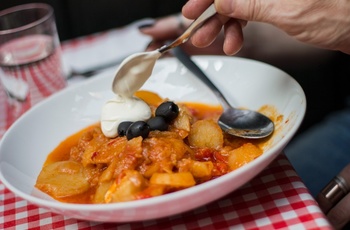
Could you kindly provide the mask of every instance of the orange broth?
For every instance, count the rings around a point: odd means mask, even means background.
[[[217,149],[206,147],[201,148],[195,147],[190,151],[192,156],[191,161],[200,162],[210,162],[211,168],[210,174],[201,178],[195,178],[196,184],[202,183],[215,178],[235,169],[247,163],[262,154],[262,144],[267,140],[250,140],[238,138],[223,134],[224,138],[223,149]],[[48,156],[43,167],[58,162],[71,160],[72,156],[72,152],[82,138],[97,129],[100,130],[100,124],[96,123],[70,136],[57,146]],[[191,115],[197,120],[205,120],[212,119],[216,121],[222,112],[221,106],[203,104],[199,103],[180,103],[186,106]],[[175,187],[159,185],[150,185],[132,197],[133,200],[142,199],[160,195],[182,189],[183,187]],[[94,196],[98,186],[92,186],[82,193],[68,196],[52,197],[55,199],[63,202],[74,203],[93,203]],[[156,94],[146,91],[140,91],[135,94],[153,107],[165,101]],[[178,161],[183,160],[184,163],[180,164],[180,171],[184,171],[189,170],[185,160],[179,158]],[[114,180],[114,184],[121,180],[119,175]],[[107,165],[98,171],[99,173],[107,169]],[[126,159],[131,157],[130,153],[125,155]],[[152,180],[147,175],[147,182]],[[142,172],[146,174],[150,168]],[[113,144],[113,139],[110,139],[110,143]],[[231,150],[235,155],[233,158]],[[169,139],[170,143],[173,139]],[[97,176],[102,176],[102,173]],[[193,171],[190,172],[194,175]],[[188,155],[188,153],[183,156]],[[44,191],[50,195],[48,192]]]

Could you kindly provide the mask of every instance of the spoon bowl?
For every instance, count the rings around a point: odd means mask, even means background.
[[[172,51],[173,55],[187,67],[190,71],[207,85],[211,89],[218,99],[223,107],[224,111],[220,117],[218,123],[222,130],[231,135],[240,137],[245,138],[255,139],[262,138],[266,137],[272,134],[274,130],[274,123],[266,116],[258,112],[250,110],[244,109],[239,109],[232,107],[223,95],[219,90],[210,80],[206,75],[191,59],[180,47],[175,47]]]
[[[231,107],[226,109],[220,117],[218,123],[222,130],[229,134],[240,137],[253,139],[262,138],[269,136],[273,132],[274,128],[274,124],[269,118],[265,116],[260,113],[250,110],[238,109]]]
[[[117,94],[130,97],[135,92],[146,82],[151,75],[156,61],[160,58],[162,54],[186,42],[196,29],[200,27],[204,22],[216,14],[216,10],[214,4],[211,4],[184,32],[182,35],[181,35],[171,43],[160,48],[156,50],[148,52],[143,52],[134,54],[126,58],[119,66],[115,74],[112,86],[112,91]]]

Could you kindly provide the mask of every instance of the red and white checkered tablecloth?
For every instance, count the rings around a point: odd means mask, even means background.
[[[281,154],[278,158],[271,163],[267,168],[247,184],[223,198],[204,206],[188,212],[165,218],[142,222],[122,223],[97,223],[74,219],[53,213],[31,204],[15,195],[0,182],[0,229],[116,229],[230,229],[327,229],[332,228],[316,202],[298,176],[285,155]],[[73,53],[83,47],[91,47],[107,38],[110,32],[78,39],[63,44],[63,52]]]
[[[236,229],[298,229],[332,229],[324,215],[320,210],[318,205],[298,176],[285,155],[281,154],[273,163],[268,166],[265,170],[244,186],[223,198],[204,206],[188,212],[165,218],[142,222],[122,223],[99,223],[82,221],[55,214],[30,204],[18,197],[8,190],[0,183],[0,229],[117,229]]]

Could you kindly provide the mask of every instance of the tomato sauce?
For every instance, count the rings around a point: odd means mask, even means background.
[[[118,202],[148,198],[172,192],[210,180],[225,174],[245,164],[259,156],[263,153],[261,146],[267,140],[247,140],[230,136],[223,133],[216,122],[222,111],[221,106],[196,103],[179,103],[187,112],[183,114],[178,123],[174,122],[169,131],[152,131],[147,138],[135,138],[128,140],[124,137],[108,138],[103,135],[99,123],[87,127],[68,137],[49,154],[37,181],[36,187],[62,202],[75,203],[101,203]],[[147,102],[153,109],[165,100],[152,92],[141,91],[135,94]],[[56,163],[72,161],[76,163],[70,166],[60,165],[57,168],[46,170]],[[194,127],[193,122],[206,120],[202,126]],[[214,138],[205,138],[210,133]],[[58,178],[54,181],[52,175]],[[186,181],[186,185],[180,185]],[[175,186],[175,182],[181,184]],[[58,193],[61,189],[64,193]],[[70,180],[74,182],[65,182]]]

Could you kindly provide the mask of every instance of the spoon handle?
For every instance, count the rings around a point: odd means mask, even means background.
[[[219,90],[212,82],[205,73],[201,70],[197,64],[193,62],[189,55],[179,47],[175,47],[172,52],[173,55],[189,70],[211,89],[216,96],[217,98],[220,102],[224,109],[229,109],[227,108],[231,107],[228,101],[227,100]]]
[[[160,48],[158,51],[161,53],[167,52],[169,50],[181,44],[185,43],[195,30],[204,23],[204,22],[215,14],[216,14],[216,11],[214,3],[213,3],[194,21],[192,23],[185,31],[184,33],[171,43]]]

